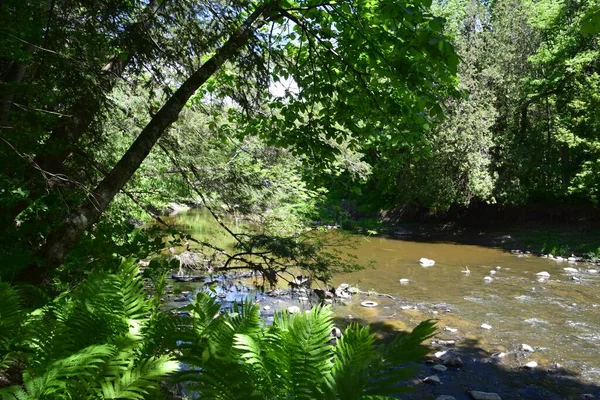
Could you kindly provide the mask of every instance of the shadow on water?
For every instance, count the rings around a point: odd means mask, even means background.
[[[468,393],[471,390],[496,393],[504,400],[520,399],[535,400],[563,400],[600,399],[600,383],[582,382],[579,372],[567,370],[556,365],[547,369],[543,368],[527,369],[523,367],[517,368],[507,365],[510,357],[515,364],[515,356],[524,365],[527,361],[525,352],[521,354],[509,353],[503,359],[483,349],[479,340],[466,338],[457,340],[456,347],[447,347],[430,345],[431,352],[421,364],[421,370],[415,378],[403,384],[413,387],[416,391],[400,396],[406,400],[420,399],[427,400],[434,400],[443,395],[453,396],[456,400],[471,399]],[[370,322],[371,332],[375,333],[381,343],[391,339],[394,335],[406,333],[395,326],[384,321]],[[449,366],[446,371],[440,372],[433,369],[435,365],[443,363],[435,357],[435,352],[448,350],[458,355],[464,364],[458,368]],[[366,320],[341,318],[337,317],[335,321],[336,326],[345,327],[352,322],[357,322],[361,325],[367,324]],[[427,376],[438,375],[442,384],[434,385],[422,382]],[[436,341],[441,334],[440,330],[431,341]]]

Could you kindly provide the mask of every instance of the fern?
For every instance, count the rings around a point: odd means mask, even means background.
[[[407,390],[397,384],[415,373],[414,368],[402,366],[420,358],[428,351],[420,344],[434,332],[434,323],[430,321],[423,322],[411,333],[397,338],[387,346],[376,346],[374,336],[366,326],[362,328],[355,324],[351,325],[335,346],[329,344],[332,327],[332,311],[327,307],[314,307],[309,314],[291,315],[285,312],[277,315],[272,326],[260,326],[256,323],[259,313],[253,305],[246,303],[231,314],[219,313],[217,301],[206,294],[200,294],[193,306],[193,338],[189,345],[183,347],[184,355],[183,359],[191,368],[178,374],[178,380],[188,382],[188,388],[202,398],[223,399],[388,399]],[[229,341],[233,332],[233,342]]]
[[[19,354],[28,367],[23,373],[23,385],[5,388],[0,391],[0,397],[10,399],[58,399],[123,398],[144,399],[157,390],[159,381],[176,370],[179,366],[168,353],[166,346],[155,346],[159,334],[166,337],[170,335],[166,332],[172,325],[162,323],[170,320],[161,317],[157,309],[159,302],[147,297],[133,260],[124,260],[116,273],[99,273],[92,275],[73,290],[65,292],[43,307],[27,314],[20,312],[15,292],[4,284],[0,284],[0,298],[12,307],[2,309],[0,316],[0,349],[4,349],[10,334],[4,327],[20,326],[24,334]]]

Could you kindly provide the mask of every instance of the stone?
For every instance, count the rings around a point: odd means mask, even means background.
[[[448,395],[441,395],[436,398],[436,400],[456,400],[455,397]]]
[[[440,352],[436,352],[435,355],[438,359],[440,359],[444,366],[456,367],[460,367],[464,364],[462,360],[454,351],[450,350]]]
[[[543,283],[547,282],[547,279],[542,277],[537,280],[537,281],[541,283]]]
[[[520,346],[520,350],[527,352],[529,352],[533,353],[534,351],[534,350],[530,345],[526,344],[521,344]]]
[[[409,283],[409,279],[403,278],[404,279],[400,279],[399,282],[402,284],[407,284]]]
[[[525,368],[532,369],[536,368],[538,365],[538,363],[534,361],[531,361],[525,364]]]
[[[592,394],[582,394],[581,397],[582,400],[593,400],[597,398]]]
[[[456,333],[457,331],[457,329],[456,328],[446,327],[448,326],[444,327],[444,331],[452,333]]]
[[[546,278],[546,279],[550,277],[550,274],[548,272],[544,271],[536,273],[536,276]]]
[[[494,279],[490,276],[485,276],[484,279],[484,281],[489,282],[490,282]]]
[[[576,257],[569,257],[568,256],[567,261],[571,262],[575,262],[578,261]]]
[[[506,357],[507,355],[507,353],[505,352],[499,352],[494,354],[493,353],[492,357],[501,359],[502,358]]]
[[[441,382],[440,378],[436,375],[426,377],[423,381],[429,384],[437,385],[441,384]]]
[[[496,269],[499,270],[502,268],[499,266],[497,266]]]
[[[435,365],[432,369],[438,372],[443,372],[447,371],[447,367],[443,365]]]
[[[341,338],[342,334],[342,331],[338,328],[337,327],[333,327],[332,329],[331,336],[337,338]]]
[[[485,323],[481,325],[481,328],[487,330],[491,330],[492,328],[492,326],[486,323]]]
[[[469,394],[473,400],[502,400],[500,396],[496,393],[489,392],[475,391],[470,391]]]
[[[297,299],[301,302],[308,302],[309,300],[309,298],[307,297],[302,296]]]
[[[575,276],[574,276],[570,278],[574,281],[580,281],[580,278],[579,278]]]
[[[594,269],[590,269],[586,271],[591,274],[595,274],[598,273],[598,270]]]
[[[291,314],[299,313],[301,311],[299,307],[297,306],[291,306],[287,308],[287,311]]]
[[[423,267],[430,267],[435,265],[435,261],[427,258],[422,258],[419,260],[419,264]]]
[[[265,305],[263,308],[263,310],[267,311],[271,310],[271,307],[269,305]]]
[[[441,340],[437,341],[437,343],[442,346],[445,346],[450,347],[455,346],[455,343],[457,343],[453,340]]]
[[[495,275],[497,272],[498,271],[492,270],[490,271],[490,275]]]
[[[576,268],[568,267],[567,268],[563,268],[564,271],[568,273],[576,273],[579,271]]]

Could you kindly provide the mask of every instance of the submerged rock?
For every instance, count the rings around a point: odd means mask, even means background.
[[[473,400],[502,400],[500,396],[496,393],[488,392],[474,391],[470,391],[469,394]]]
[[[455,397],[448,395],[442,395],[438,397],[437,396],[436,400],[456,400]]]
[[[487,330],[491,330],[492,328],[492,326],[486,323],[482,324],[480,327],[483,329]]]
[[[443,365],[438,365],[440,364],[433,366],[433,370],[434,370],[438,372],[443,372],[447,371],[447,367]]]

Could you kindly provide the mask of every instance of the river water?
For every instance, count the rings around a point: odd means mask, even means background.
[[[347,283],[362,290],[388,294],[395,298],[360,295],[345,305],[335,305],[334,309],[341,320],[357,319],[387,330],[412,328],[422,319],[437,318],[440,330],[439,339],[455,340],[458,346],[466,346],[490,356],[500,353],[508,354],[502,361],[507,368],[517,370],[527,362],[536,361],[539,365],[538,370],[560,370],[585,384],[597,386],[600,381],[600,273],[593,272],[600,267],[581,263],[559,262],[534,256],[516,255],[501,249],[447,242],[430,242],[382,237],[358,236],[357,247],[348,251],[353,253],[364,263],[372,262],[372,267],[334,277],[333,284]],[[170,221],[198,238],[211,239],[219,246],[229,248],[234,242],[202,212],[195,211],[171,217]],[[435,260],[435,266],[420,267],[419,260],[423,257]],[[378,307],[368,308],[360,306],[360,301],[371,300],[378,302]],[[519,351],[521,344],[528,344],[536,350],[530,354]],[[536,273],[549,272],[549,279],[540,282]],[[575,268],[578,272],[567,272],[563,268]],[[482,329],[481,324],[489,324],[492,329]],[[400,279],[408,279],[408,283],[401,284]]]

